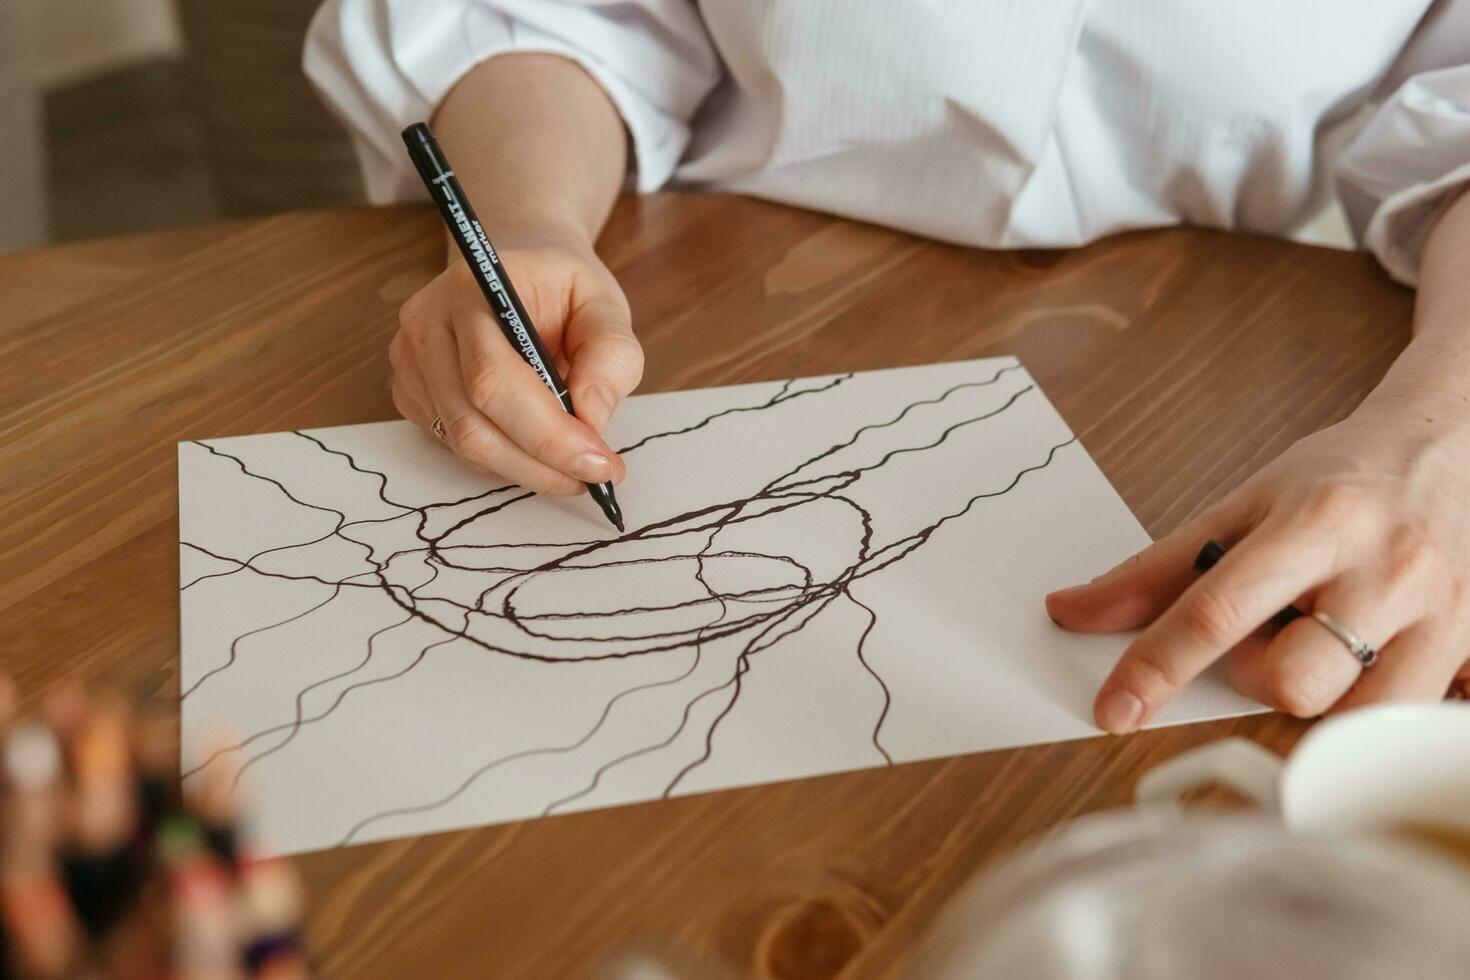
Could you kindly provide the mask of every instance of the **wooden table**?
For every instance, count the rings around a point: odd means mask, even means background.
[[[620,203],[601,249],[626,288],[648,357],[645,392],[1001,354],[1020,355],[1148,530],[1164,534],[1301,436],[1344,416],[1374,384],[1409,337],[1411,294],[1392,286],[1366,256],[1183,228],[1121,237],[1075,251],[988,253],[939,245],[868,226],[734,197],[657,195]],[[385,353],[398,305],[437,270],[443,232],[427,208],[310,213],[0,257],[0,651],[31,698],[65,678],[139,678],[151,692],[177,698],[176,441],[392,418]],[[898,970],[945,897],[980,864],[1037,831],[1079,814],[1126,803],[1138,773],[1182,749],[1235,732],[1285,750],[1304,726],[1275,715],[1142,734],[996,752],[312,854],[301,861],[314,900],[309,937],[330,977],[577,977],[637,942],[668,943],[746,974],[777,977],[888,976]]]

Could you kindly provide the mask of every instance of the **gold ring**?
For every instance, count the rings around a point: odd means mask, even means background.
[[[447,435],[442,416],[436,415],[433,420],[431,425],[431,429],[434,435],[443,443],[447,444]]]

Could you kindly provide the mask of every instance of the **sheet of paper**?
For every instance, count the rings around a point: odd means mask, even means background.
[[[536,498],[472,472],[404,421],[192,442],[179,446],[184,754],[187,773],[234,762],[269,851],[287,853],[1094,734],[1089,702],[1127,638],[1067,635],[1045,616],[1044,593],[1091,577],[1148,543],[1148,537],[1021,365],[1009,358],[634,397],[620,411],[607,436],[626,455],[630,477],[617,489],[629,529],[619,537],[587,498]],[[1254,710],[1211,674],[1164,711],[1162,725]]]

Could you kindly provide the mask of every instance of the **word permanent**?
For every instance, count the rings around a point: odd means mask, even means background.
[[[446,194],[446,204],[455,222],[456,227],[470,253],[471,260],[483,274],[493,294],[491,298],[496,313],[512,335],[513,341],[554,395],[560,395],[533,339],[516,307],[498,270],[499,260],[478,221],[473,221],[466,215],[462,206],[450,195]]]

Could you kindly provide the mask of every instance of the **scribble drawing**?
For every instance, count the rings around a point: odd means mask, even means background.
[[[436,791],[405,798],[390,784],[376,796],[384,805],[341,816],[332,839],[306,840],[321,847],[439,826],[434,818],[500,773],[525,796],[514,816],[547,815],[595,803],[607,783],[637,770],[641,799],[680,793],[713,760],[738,747],[721,738],[765,663],[805,643],[842,656],[865,680],[863,765],[894,763],[884,732],[894,713],[926,708],[898,702],[875,655],[876,632],[894,615],[905,566],[940,536],[966,535],[966,518],[1039,480],[1076,443],[1017,362],[1000,358],[906,381],[902,402],[865,394],[866,374],[709,390],[697,417],[662,417],[620,448],[635,471],[652,452],[667,461],[726,459],[728,497],[686,500],[641,522],[638,495],[624,490],[629,527],[621,536],[587,521],[555,518],[577,503],[553,503],[505,485],[426,503],[407,490],[402,461],[378,458],[325,429],[182,445],[181,473],[207,472],[226,497],[253,494],[277,515],[258,550],[229,553],[211,541],[206,518],[180,541],[188,571],[180,576],[186,619],[183,701],[186,731],[204,729],[250,697],[232,688],[252,669],[249,691],[268,690],[279,714],[201,757],[184,775],[228,760],[245,780],[347,737],[333,728],[346,711],[387,710],[411,741],[415,716],[432,721],[433,705],[407,704],[409,683],[435,658],[491,658],[536,687],[484,691],[485,710],[557,718],[556,737],[539,742],[440,745],[432,763],[445,774]],[[1024,410],[1048,437],[1000,452],[981,480],[946,488],[932,514],[904,505],[910,490],[975,463]],[[235,511],[239,500],[197,497],[185,480],[181,493],[189,507]],[[578,672],[597,674],[598,689],[555,696]],[[333,655],[318,664],[307,640],[324,632]],[[209,620],[221,609],[249,624],[244,630]],[[764,444],[742,447],[737,437],[759,425]],[[262,656],[280,659],[279,676],[251,666]],[[303,533],[280,542],[281,526],[299,518]],[[815,427],[826,432],[819,444],[797,437]],[[196,653],[192,636],[219,640]],[[527,536],[533,528],[555,527],[559,535]],[[460,812],[447,826],[475,819]]]

